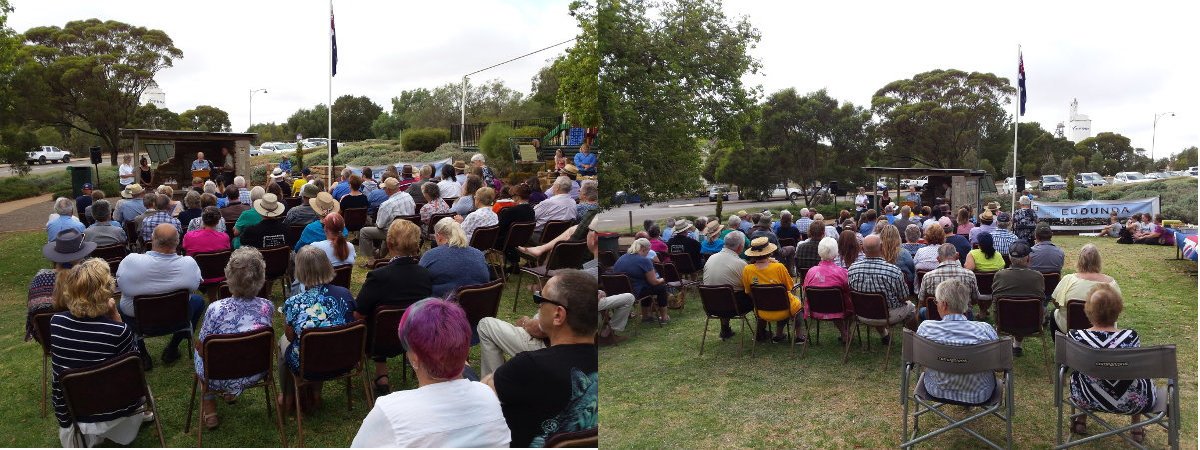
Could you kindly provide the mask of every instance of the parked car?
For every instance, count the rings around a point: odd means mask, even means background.
[[[1170,172],[1154,172],[1146,175],[1146,179],[1157,180],[1166,179],[1173,176]]]
[[[721,184],[714,184],[709,186],[708,193],[708,197],[709,201],[713,202],[717,201],[719,195],[722,201],[729,201],[728,186]]]
[[[800,189],[788,187],[783,184],[778,184],[762,198],[759,200],[766,200],[780,198],[786,198],[794,201],[798,199],[803,195]]]
[[[32,164],[36,163],[45,164],[54,161],[60,161],[66,164],[70,159],[70,152],[66,151],[54,146],[40,146],[26,153],[26,159],[27,163]]]
[[[1140,183],[1152,181],[1153,180],[1147,179],[1141,172],[1119,172],[1113,176],[1112,184],[1119,184]]]
[[[641,203],[641,199],[639,194],[633,193],[628,193],[622,190],[615,193],[613,197],[613,203],[618,206],[628,203]]]
[[[1190,176],[1190,175],[1187,171],[1183,171],[1181,170],[1179,171],[1173,171],[1169,172],[1172,177],[1181,177]]]
[[[1106,180],[1100,175],[1094,172],[1087,172],[1085,173],[1080,173],[1075,175],[1075,180],[1078,186],[1088,187],[1103,186],[1107,184]]]
[[[1192,176],[1200,176],[1200,170],[1197,166],[1193,166],[1188,168],[1187,172]]]
[[[928,176],[921,176],[913,180],[908,180],[904,187],[912,187],[923,188],[927,184],[928,180]]]
[[[328,139],[324,138],[308,138],[301,141],[304,145],[306,149],[320,147],[324,146],[328,146]]]
[[[279,146],[284,143],[278,142],[264,142],[258,147],[260,154],[265,154],[276,153]]]
[[[1053,190],[1066,189],[1066,183],[1060,175],[1043,175],[1041,178],[1041,182],[1040,186],[1041,190]]]

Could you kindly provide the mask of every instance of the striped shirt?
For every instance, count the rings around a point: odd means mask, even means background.
[[[1008,255],[1011,245],[1017,240],[1017,236],[1007,229],[1003,228],[997,228],[996,230],[992,231],[993,245],[996,251],[1003,255]]]
[[[924,384],[927,392],[936,398],[972,404],[982,403],[990,398],[995,388],[995,379],[991,371],[971,374],[949,374],[927,369],[924,374]],[[985,322],[969,321],[963,314],[948,314],[939,321],[929,320],[922,321],[917,330],[918,335],[943,345],[968,346],[998,340],[997,334],[991,325]]]
[[[125,353],[136,351],[132,331],[126,324],[114,321],[107,317],[85,318],[77,318],[68,311],[54,315],[51,319],[50,332],[50,341],[53,372],[53,390],[52,401],[59,426],[65,428],[71,426],[60,382],[61,373],[71,369],[90,367],[103,363]],[[104,414],[82,418],[81,422],[104,422],[131,415],[140,405],[141,401]],[[110,380],[114,382],[129,382],[129,380]]]

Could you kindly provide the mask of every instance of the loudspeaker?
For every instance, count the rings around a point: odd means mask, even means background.
[[[843,192],[839,189],[839,185],[838,181],[830,181],[828,188],[829,192],[833,195],[843,195]]]
[[[97,146],[92,146],[94,147],[90,147],[90,160],[93,165],[97,165],[101,164],[102,160],[101,147]]]
[[[1026,189],[1025,184],[1026,181],[1024,176],[1016,176],[1015,179],[1015,189],[1018,193],[1022,192]]]
[[[334,139],[330,139],[330,147],[331,157],[336,157],[338,153],[338,140]]]

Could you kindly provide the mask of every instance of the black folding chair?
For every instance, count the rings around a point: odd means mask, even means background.
[[[202,253],[191,255],[195,260],[200,269],[202,279],[208,280],[211,279],[214,281],[202,282],[199,288],[203,293],[204,291],[209,302],[215,301],[218,294],[217,287],[226,280],[224,270],[232,254],[232,250],[225,250],[216,252]]]
[[[791,306],[789,293],[790,287],[778,284],[770,284],[768,285],[755,285],[751,287],[751,297],[754,307],[754,311],[758,320],[765,320],[759,315],[764,312],[776,312],[783,311],[787,313],[790,318],[783,320],[787,334],[791,355],[795,355],[795,339],[793,338],[792,327],[787,325],[797,318],[790,313]],[[752,356],[757,345],[757,338],[752,348]]]
[[[292,247],[280,246],[271,248],[259,249],[266,265],[264,286],[263,289],[267,294],[264,298],[270,298],[271,286],[277,279],[280,283],[285,298],[290,296],[290,280],[288,280],[287,271]]]
[[[554,276],[555,270],[566,269],[580,269],[590,254],[586,242],[574,241],[560,241],[551,248],[545,264],[537,267],[522,267],[519,272],[531,274],[537,279],[539,290],[543,287],[545,281]],[[518,281],[514,296],[513,312],[516,312],[517,302],[521,294],[522,277],[518,276]]]
[[[1067,329],[1087,329],[1093,327],[1090,321],[1087,317],[1084,308],[1086,301],[1078,299],[1070,299],[1067,303],[1066,309],[1067,323]]]
[[[1017,337],[1038,336],[1042,339],[1043,357],[1048,372],[1049,370],[1049,352],[1046,340],[1046,333],[1044,328],[1045,310],[1042,299],[1031,297],[1014,297],[1010,298],[1000,297],[995,300],[996,311],[995,322],[996,331],[1001,334],[1006,334]]]
[[[133,327],[139,339],[150,337],[162,336],[185,332],[188,345],[185,351],[189,358],[193,357],[192,347],[192,324],[189,310],[190,292],[184,288],[172,292],[160,294],[136,296],[133,299],[134,316]]]
[[[350,290],[351,278],[354,266],[353,264],[341,264],[343,265],[334,266],[334,277],[330,284],[343,287]]]

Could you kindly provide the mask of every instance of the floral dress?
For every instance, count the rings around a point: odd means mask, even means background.
[[[199,341],[203,342],[208,336],[222,334],[240,333],[272,327],[272,303],[268,300],[261,298],[244,299],[238,298],[227,298],[211,303],[208,307],[199,332]],[[207,380],[209,389],[238,395],[247,387],[261,381],[263,374],[243,378],[218,380]],[[194,351],[194,364],[196,373],[203,378],[204,368],[203,361],[198,351]]]
[[[1089,410],[1095,410],[1118,414],[1132,414],[1145,411],[1156,403],[1154,387],[1149,379],[1117,380],[1100,380],[1075,371],[1071,377],[1070,387],[1072,400],[1078,405]],[[1129,329],[1114,332],[1081,330],[1070,330],[1068,334],[1071,338],[1089,347],[1102,349],[1123,348],[1135,348],[1140,346],[1140,339],[1136,331]]]
[[[355,307],[355,303],[349,290],[339,286],[324,284],[311,287],[301,293],[287,299],[282,308],[286,324],[292,327],[296,334],[296,339],[290,342],[285,354],[285,361],[292,372],[299,372],[299,357],[300,337],[306,329],[340,326],[353,320],[351,314]]]

